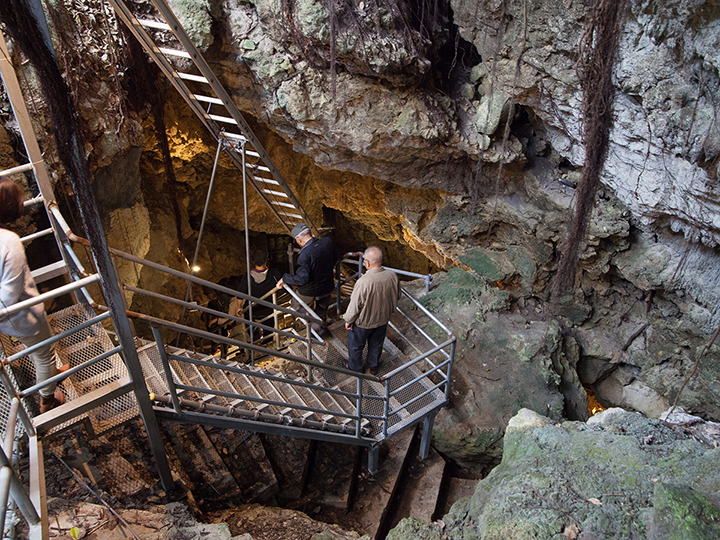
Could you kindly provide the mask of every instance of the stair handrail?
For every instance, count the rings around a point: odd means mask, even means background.
[[[100,281],[100,274],[94,274],[85,278],[75,281],[29,299],[14,304],[6,308],[0,309],[0,320],[7,318],[19,312],[27,309],[42,302],[56,298]]]
[[[363,275],[363,268],[364,252],[359,251],[355,252],[346,252],[336,264],[336,305],[337,313],[340,314],[341,304],[349,299],[341,300],[341,286],[355,279],[357,279]],[[429,293],[430,287],[433,279],[432,274],[422,274],[386,266],[382,266],[387,270],[390,270],[399,275],[425,280],[425,294]],[[340,269],[342,263],[358,266],[358,271],[346,278],[342,279]],[[357,259],[352,258],[357,256]]]
[[[11,459],[12,454],[16,420],[22,405],[18,397],[13,397],[7,423],[7,427],[4,441],[0,449],[0,531],[4,531],[8,499],[9,495],[17,505],[32,530],[42,525],[41,517],[31,498],[25,490],[18,476],[12,466]]]

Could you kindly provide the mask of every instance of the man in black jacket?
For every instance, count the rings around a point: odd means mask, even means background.
[[[340,258],[340,254],[331,238],[315,238],[306,224],[297,224],[292,231],[292,235],[301,248],[298,258],[298,268],[294,275],[286,273],[276,285],[280,288],[285,284],[297,287],[296,293],[307,305],[311,307],[323,322],[323,326],[313,323],[313,329],[319,332],[325,332],[325,322],[329,304],[334,287],[334,271],[335,265]],[[296,303],[293,298],[293,308],[302,311]]]

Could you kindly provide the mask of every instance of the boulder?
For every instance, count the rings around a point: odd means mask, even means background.
[[[431,525],[405,521],[400,523],[387,537],[393,540],[434,540],[445,537],[449,540],[516,538],[579,539],[603,538],[704,539],[718,538],[720,530],[720,447],[700,443],[688,435],[661,422],[619,409],[610,409],[595,416],[588,422],[566,422],[558,424],[523,409],[511,420],[505,435],[502,463],[480,482],[473,496],[457,502],[441,520]]]

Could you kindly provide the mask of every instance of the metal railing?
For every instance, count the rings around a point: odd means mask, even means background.
[[[375,442],[394,433],[393,426],[418,419],[409,411],[414,407],[427,413],[420,405],[428,401],[433,409],[443,406],[447,399],[456,336],[407,292],[403,291],[404,296],[447,335],[447,340],[436,342],[400,309],[396,313],[409,321],[408,327],[419,331],[428,344],[425,351],[382,377],[367,375],[323,362],[316,350],[324,341],[312,329],[312,324],[321,322],[314,312],[286,285],[285,290],[306,312],[302,312],[270,302],[266,298],[277,299],[278,289],[273,289],[261,299],[200,278],[191,273],[179,271],[111,248],[113,256],[211,290],[244,300],[243,316],[252,304],[272,309],[274,326],[177,298],[125,284],[124,290],[225,320],[225,324],[239,324],[273,335],[273,342],[277,344],[279,338],[295,340],[305,351],[301,356],[252,342],[221,335],[185,324],[179,324],[144,313],[127,312],[131,318],[149,324],[160,356],[167,394],[153,396],[156,401],[170,405],[177,414],[189,409],[230,416],[263,420],[285,426],[290,431],[295,428],[311,428],[332,431],[342,437]],[[192,353],[168,346],[163,335],[163,330],[249,351],[251,360],[249,366],[221,361],[211,356],[197,357]],[[314,407],[301,399],[285,398],[278,390],[274,397],[241,391],[227,380],[235,375],[247,377],[256,389],[266,381],[290,388],[297,398],[299,388],[312,390],[318,399]],[[305,367],[308,375],[303,381],[276,374],[268,374],[254,367],[254,354],[292,361]],[[191,365],[211,373],[203,385],[185,383],[180,375],[184,369],[180,365]],[[278,316],[286,314],[302,321],[305,326],[303,334],[277,326]],[[312,418],[332,417],[339,422],[335,425]],[[391,323],[393,329],[410,343],[395,324]],[[212,404],[213,400],[222,401],[224,405]],[[342,382],[329,386],[328,380]],[[412,389],[412,397],[406,397],[408,389]],[[334,401],[333,405],[316,405]],[[270,408],[277,412],[266,412]],[[339,406],[339,400],[346,406]]]
[[[364,262],[363,252],[349,252],[344,254],[336,265],[336,303],[337,313],[340,314],[342,304],[350,298],[346,296],[343,300],[341,290],[343,285],[352,283],[363,275],[363,260]],[[422,274],[384,266],[385,269],[390,270],[399,275],[419,279],[423,279],[425,283],[425,294],[429,293],[430,288],[432,281],[432,274]],[[342,277],[342,264],[357,266],[358,270],[348,277]],[[352,258],[357,256],[357,260]]]

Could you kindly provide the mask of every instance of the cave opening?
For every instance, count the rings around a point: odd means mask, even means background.
[[[470,72],[471,68],[481,62],[482,58],[474,45],[463,38],[460,34],[458,26],[454,22],[454,16],[451,2],[447,0],[436,1],[420,0],[409,0],[410,11],[412,15],[412,23],[422,37],[430,40],[431,46],[428,52],[433,68],[431,72],[431,86],[450,96],[454,96],[459,93],[462,84],[470,81]]]

